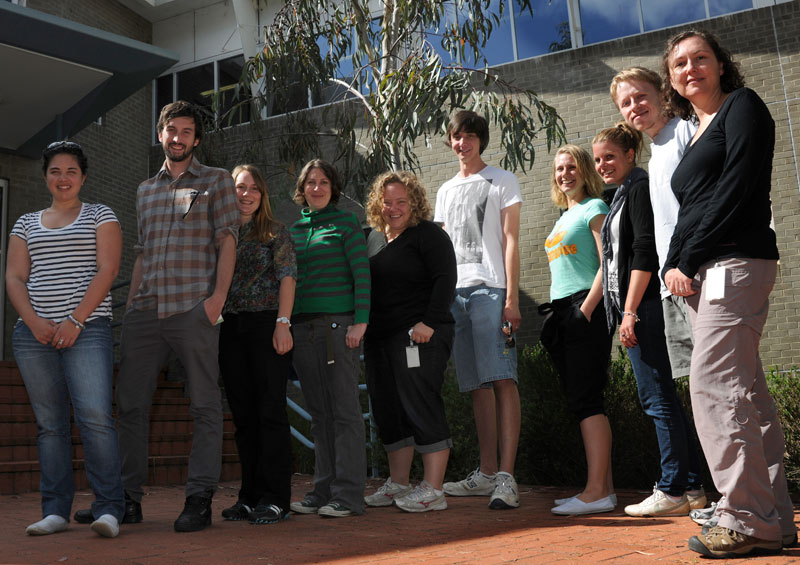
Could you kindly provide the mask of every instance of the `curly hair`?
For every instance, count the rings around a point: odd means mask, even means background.
[[[237,176],[243,172],[250,173],[261,197],[259,206],[253,215],[252,220],[254,229],[248,234],[247,239],[251,239],[266,243],[270,241],[275,235],[276,229],[280,225],[275,219],[272,212],[266,182],[261,172],[255,165],[249,164],[240,164],[235,167],[231,173],[235,183]]]
[[[729,93],[745,85],[745,81],[740,69],[739,63],[734,61],[730,52],[721,46],[717,37],[706,30],[688,30],[675,35],[667,40],[665,49],[662,55],[662,75],[664,82],[664,98],[666,111],[670,112],[686,120],[692,118],[695,114],[694,109],[689,101],[683,97],[672,87],[669,61],[675,48],[683,41],[692,37],[697,37],[706,42],[723,68],[723,72],[720,78],[720,86],[723,93]]]
[[[556,173],[555,162],[559,155],[564,154],[570,155],[575,161],[577,165],[578,172],[584,183],[584,192],[588,197],[597,198],[603,194],[603,181],[595,169],[592,156],[586,150],[579,146],[573,144],[569,144],[560,148],[557,152],[554,158],[551,174],[551,199],[558,208],[567,208],[568,204],[566,195],[561,190],[556,179]]]
[[[334,204],[338,203],[342,190],[342,185],[341,178],[336,168],[330,162],[318,158],[310,161],[304,166],[299,175],[296,184],[293,200],[299,205],[304,206],[309,206],[304,196],[305,184],[311,171],[316,168],[320,169],[328,179],[331,185],[331,193],[330,204]]]
[[[432,210],[425,189],[415,174],[407,171],[389,171],[378,176],[372,183],[366,205],[366,219],[371,227],[383,233],[387,224],[383,216],[384,198],[386,186],[391,183],[400,183],[406,187],[410,209],[410,219],[407,227],[417,226],[422,220],[430,220],[432,216]]]
[[[634,166],[643,148],[643,134],[624,121],[619,121],[614,127],[602,129],[593,139],[592,145],[608,141],[620,148],[625,154],[630,150],[634,150]]]

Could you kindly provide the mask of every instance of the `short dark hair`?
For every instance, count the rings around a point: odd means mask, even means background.
[[[720,86],[723,93],[729,93],[745,85],[744,77],[741,73],[739,64],[733,60],[731,53],[720,45],[719,40],[715,35],[705,30],[700,29],[696,30],[688,30],[677,34],[668,39],[662,57],[662,73],[664,81],[664,98],[667,111],[684,119],[688,119],[695,115],[694,110],[690,102],[679,94],[672,86],[670,78],[669,58],[679,43],[692,37],[697,37],[706,42],[722,66],[723,72],[720,78]]]
[[[317,168],[321,169],[331,184],[331,195],[330,204],[336,204],[340,197],[342,190],[342,183],[337,169],[330,163],[322,159],[313,159],[305,165],[299,174],[293,198],[296,203],[303,206],[309,206],[304,195],[305,183],[312,169]]]
[[[195,105],[183,100],[179,100],[164,106],[161,111],[157,125],[158,132],[161,132],[168,122],[174,118],[183,117],[189,117],[193,119],[195,127],[195,138],[199,140],[202,138],[203,130],[203,116],[199,108]]]
[[[453,115],[446,130],[448,145],[452,135],[462,133],[471,133],[477,135],[480,141],[480,155],[485,150],[489,143],[489,129],[487,120],[473,111],[467,110],[460,110]]]
[[[88,168],[88,160],[81,146],[75,142],[65,140],[51,143],[46,147],[42,154],[42,171],[46,176],[49,164],[53,157],[59,154],[69,154],[75,156],[82,174],[86,175]]]

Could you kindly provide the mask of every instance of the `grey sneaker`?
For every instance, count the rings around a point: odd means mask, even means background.
[[[414,489],[409,485],[401,485],[393,482],[390,476],[386,481],[376,492],[371,495],[365,496],[364,500],[367,506],[378,507],[391,506],[395,499],[409,494]]]
[[[334,502],[320,507],[317,513],[321,516],[326,517],[346,517],[356,515],[353,511],[340,503]]]
[[[427,481],[423,481],[410,493],[403,497],[399,497],[394,500],[396,506],[402,510],[409,512],[425,512],[435,510],[445,510],[448,506],[443,492],[438,493]]]
[[[495,487],[496,475],[488,476],[484,474],[478,468],[469,474],[467,478],[456,482],[447,482],[443,484],[443,492],[450,496],[487,496],[493,494]]]
[[[709,520],[714,516],[717,504],[716,502],[712,502],[710,507],[706,508],[698,509],[690,511],[689,516],[694,522],[702,526]]]
[[[519,507],[519,497],[517,484],[513,476],[505,472],[498,472],[495,477],[495,487],[490,500],[489,509],[510,509]]]
[[[291,502],[290,507],[291,511],[302,514],[314,514],[318,513],[320,506],[318,502],[314,499],[308,496],[306,496],[302,501],[296,502]]]

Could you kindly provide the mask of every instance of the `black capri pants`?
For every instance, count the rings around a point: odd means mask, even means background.
[[[367,387],[372,404],[374,418],[378,426],[381,439],[388,453],[412,445],[421,453],[431,453],[453,447],[441,392],[446,367],[451,353],[454,335],[454,325],[447,324],[434,327],[434,333],[430,342],[418,345],[420,366],[415,368],[408,368],[406,349],[410,342],[407,329],[384,337],[369,337],[365,340],[364,351]]]
[[[579,421],[597,414],[604,414],[604,404],[603,391],[608,379],[608,369],[613,335],[608,330],[604,306],[602,299],[592,314],[591,321],[587,321],[580,308],[588,293],[587,289],[569,296],[538,306],[539,314],[548,314],[542,326],[541,342],[552,358],[560,377],[569,409],[575,414]]]

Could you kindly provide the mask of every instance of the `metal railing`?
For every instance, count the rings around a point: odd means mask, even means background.
[[[375,451],[376,435],[376,429],[372,413],[371,399],[368,398],[368,411],[362,414],[363,420],[369,424],[370,441],[367,446],[370,451],[370,457],[371,477],[374,478],[378,477],[378,469]],[[287,407],[299,416],[306,421],[311,422],[311,415],[301,406],[295,402],[287,395]],[[291,435],[297,439],[302,445],[310,449],[314,450],[314,443],[293,426],[290,426]],[[302,391],[302,388],[298,380],[289,380],[298,389]],[[359,390],[363,392],[367,391],[367,384],[359,384]]]
[[[372,414],[372,408],[371,401],[368,397],[368,411],[362,415],[363,419],[368,423],[369,427],[370,441],[368,445],[370,452],[370,456],[371,476],[374,478],[378,476],[377,462],[374,447],[376,440],[376,432],[374,420]],[[286,398],[287,407],[307,422],[311,422],[311,416],[303,407],[298,404],[287,395]],[[290,432],[292,436],[296,438],[301,445],[312,450],[314,449],[314,443],[293,426],[290,426]],[[124,280],[112,285],[111,292],[130,285],[130,280]],[[112,311],[125,306],[127,300],[120,300],[122,301],[112,302]],[[122,323],[121,317],[111,323],[112,328],[119,327]],[[298,389],[302,391],[299,381],[290,379],[290,382]],[[367,389],[365,384],[359,384],[359,390],[364,393]],[[115,340],[114,344],[115,348],[119,345],[119,341]]]

